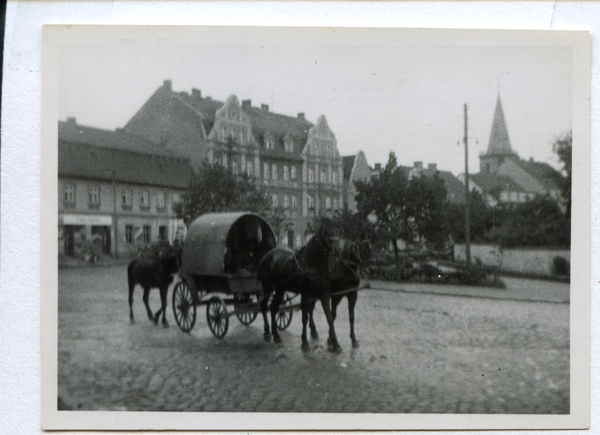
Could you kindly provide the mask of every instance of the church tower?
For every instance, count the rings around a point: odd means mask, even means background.
[[[514,159],[518,159],[518,155],[512,150],[502,106],[500,96],[498,96],[493,121],[487,152],[480,156],[480,173],[496,173],[499,167],[507,158]]]

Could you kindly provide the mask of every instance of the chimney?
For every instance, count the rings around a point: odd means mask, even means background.
[[[246,99],[248,100],[242,100],[242,109],[245,110],[249,110],[251,107],[251,99]]]
[[[261,104],[261,108],[263,111],[268,113],[269,111],[269,105],[265,104]]]
[[[75,117],[68,117],[67,120],[67,124],[71,126],[73,126],[77,125]]]
[[[297,114],[297,118],[300,120],[305,120],[305,113],[303,112],[301,112]]]
[[[421,161],[417,162],[414,162],[414,169],[422,170],[423,168],[423,162],[419,162]]]
[[[201,98],[201,91],[198,89],[192,88],[192,96],[199,99]]]
[[[375,166],[375,170],[380,172],[381,170],[381,163],[376,163]]]
[[[163,86],[165,90],[170,91],[172,90],[172,81],[170,80],[164,80]]]
[[[429,163],[431,164],[428,164],[428,171],[432,172],[436,172],[437,170],[437,164],[433,163]]]

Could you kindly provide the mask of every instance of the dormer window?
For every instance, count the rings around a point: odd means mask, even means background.
[[[275,141],[273,137],[265,137],[264,141],[265,149],[269,150],[273,150],[275,147]]]
[[[284,146],[285,152],[289,153],[293,153],[294,149],[294,144],[292,139],[288,138],[287,138],[284,143]]]

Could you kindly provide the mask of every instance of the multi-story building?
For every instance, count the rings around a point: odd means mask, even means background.
[[[343,180],[342,161],[337,146],[335,135],[328,126],[325,116],[320,116],[315,125],[305,119],[304,113],[299,113],[294,117],[271,112],[266,104],[254,108],[250,100],[239,101],[234,94],[223,103],[201,95],[200,90],[194,89],[190,92],[173,92],[171,80],[166,80],[123,128],[132,135],[145,138],[162,149],[174,152],[190,160],[195,170],[200,170],[202,163],[221,164],[231,169],[233,173],[245,172],[254,177],[257,183],[267,187],[272,209],[281,208],[285,214],[285,223],[278,229],[279,243],[295,247],[301,246],[306,240],[308,223],[318,215],[332,213],[343,206],[342,192]]]
[[[343,156],[343,168],[344,178],[343,189],[344,209],[354,213],[357,211],[356,197],[358,193],[355,186],[355,182],[360,181],[367,182],[371,179],[372,170],[368,164],[367,160],[363,151],[359,151],[356,155],[348,156]]]
[[[185,230],[182,221],[176,218],[172,206],[188,186],[192,175],[192,168],[188,160],[158,148],[147,140],[130,135],[122,131],[110,131],[80,126],[71,118],[66,122],[59,122],[58,157],[59,255],[85,256],[93,238],[101,238],[103,253],[108,254],[135,254],[141,246],[150,244],[157,240],[172,240]]]

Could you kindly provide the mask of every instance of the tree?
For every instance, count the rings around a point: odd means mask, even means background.
[[[494,222],[493,210],[488,207],[482,194],[473,188],[470,195],[470,230],[472,241],[482,241],[484,238],[488,229],[492,228]],[[447,204],[446,207],[444,221],[449,233],[455,242],[465,243],[465,203],[461,204]],[[498,215],[495,220],[499,220]]]
[[[337,211],[333,217],[333,221],[341,228],[344,238],[353,241],[357,241],[363,238],[372,239],[374,234],[373,224],[365,217],[358,213],[353,213],[346,209],[339,211]]]
[[[572,132],[569,133],[557,138],[553,146],[553,150],[557,155],[562,164],[563,175],[566,175],[561,185],[562,195],[566,205],[566,214],[570,220],[571,210],[571,194],[572,172]]]
[[[183,219],[186,224],[203,214],[213,212],[250,211],[263,214],[268,208],[268,203],[265,191],[254,183],[254,179],[246,174],[233,175],[232,171],[220,165],[211,165],[207,162],[204,162],[198,174],[194,176],[186,193],[182,195],[181,201],[172,207],[178,217]]]

